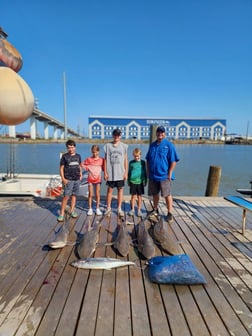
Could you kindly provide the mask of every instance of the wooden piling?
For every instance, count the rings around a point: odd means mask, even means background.
[[[205,196],[209,196],[213,197],[218,196],[219,187],[221,175],[221,167],[217,166],[210,166],[209,171]]]
[[[158,125],[151,125],[150,130],[150,138],[149,140],[150,144],[156,140],[157,139],[156,136],[156,132]]]

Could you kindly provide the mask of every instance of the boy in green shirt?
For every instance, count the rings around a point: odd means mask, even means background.
[[[139,148],[135,148],[133,151],[134,160],[131,160],[129,164],[128,175],[128,183],[130,188],[131,200],[131,210],[129,213],[130,216],[134,216],[134,205],[137,198],[138,211],[137,214],[138,217],[142,217],[141,207],[142,205],[142,196],[144,193],[144,188],[146,185],[147,181],[146,164],[144,160],[141,160],[141,151]]]

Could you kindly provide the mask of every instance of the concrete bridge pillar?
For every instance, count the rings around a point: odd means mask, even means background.
[[[31,139],[36,139],[37,127],[36,118],[33,116],[31,116],[30,121],[30,131]]]
[[[61,140],[65,139],[64,132],[64,130],[62,129],[60,129],[60,138]]]
[[[16,129],[14,125],[10,125],[12,126],[9,126],[9,137],[14,138],[16,138]]]
[[[58,135],[58,129],[56,125],[54,125],[53,132],[53,139],[56,140]]]
[[[44,121],[44,139],[49,139],[49,125],[47,121]]]

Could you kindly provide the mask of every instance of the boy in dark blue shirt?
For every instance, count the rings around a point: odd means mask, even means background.
[[[76,143],[72,140],[68,140],[66,143],[67,153],[63,154],[60,161],[60,174],[62,181],[64,192],[63,200],[62,201],[60,214],[57,219],[60,223],[64,221],[64,214],[68,200],[71,196],[71,202],[70,209],[71,217],[75,218],[79,215],[75,212],[76,198],[77,194],[78,196],[80,184],[82,179],[81,156],[76,153]]]

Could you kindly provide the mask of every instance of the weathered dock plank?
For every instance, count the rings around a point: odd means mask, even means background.
[[[174,336],[181,335],[200,336],[235,335],[241,336],[252,335],[252,259],[250,255],[252,251],[252,215],[248,213],[245,237],[240,232],[240,210],[222,198],[199,198],[181,197],[174,200],[174,222],[169,226],[170,237],[179,243],[184,253],[188,254],[195,265],[207,280],[207,284],[187,286],[175,285],[160,285],[149,282],[147,262],[137,253],[137,247],[132,244],[126,257],[119,256],[113,246],[101,244],[113,241],[116,228],[120,223],[115,210],[110,218],[94,216],[88,217],[86,213],[87,199],[78,199],[77,210],[80,216],[70,220],[69,244],[62,249],[50,250],[47,245],[54,237],[54,233],[60,226],[56,219],[61,200],[7,199],[0,199],[1,220],[0,247],[0,335],[8,336],[39,335],[58,335],[62,336],[79,335],[130,335],[147,335],[156,336],[162,334]],[[90,222],[94,225],[99,218],[101,222],[99,242],[93,257],[112,257],[134,261],[137,265],[109,271],[76,269],[70,265],[77,258],[75,245],[80,233],[84,233]],[[129,232],[134,231],[139,221],[137,217],[131,218],[127,214],[130,208],[129,201],[126,197],[123,205],[125,212],[124,223],[131,222],[126,226]],[[152,207],[152,201],[146,196],[143,203],[143,212],[145,216]],[[166,207],[161,199],[160,206],[160,213],[165,219]],[[157,246],[155,253],[168,255]],[[104,199],[100,208],[105,210]],[[112,206],[116,208],[116,199]],[[129,240],[133,239],[129,233]]]

